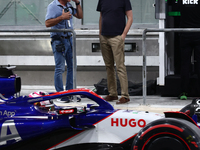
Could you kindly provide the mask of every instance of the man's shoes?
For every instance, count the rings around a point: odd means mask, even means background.
[[[115,103],[117,104],[123,104],[129,102],[131,100],[128,98],[122,97],[119,99],[120,100]]]
[[[64,103],[69,103],[70,101],[70,97],[66,96],[67,97],[64,97],[57,99],[57,102]]]
[[[111,96],[107,95],[107,96],[103,98],[104,100],[109,101],[118,100],[118,96]]]
[[[187,93],[184,92],[180,94],[178,98],[181,100],[187,100]]]

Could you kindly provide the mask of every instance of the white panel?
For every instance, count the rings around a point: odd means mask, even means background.
[[[54,66],[54,57],[52,56],[0,56],[0,65],[8,65],[8,64],[12,65],[33,66]],[[105,66],[104,63],[102,56],[77,56],[77,66]],[[125,65],[128,66],[142,66],[142,56],[125,56]],[[147,56],[147,66],[159,66],[159,56]]]

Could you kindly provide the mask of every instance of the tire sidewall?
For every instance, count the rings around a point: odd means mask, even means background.
[[[167,118],[163,119],[157,120],[149,124],[140,131],[134,140],[132,146],[132,150],[142,150],[144,147],[144,150],[148,150],[148,145],[154,140],[159,137],[164,136],[169,136],[178,139],[186,147],[188,147],[192,150],[200,150],[200,143],[199,145],[200,137],[200,129],[195,125],[185,120],[179,119],[170,118]]]

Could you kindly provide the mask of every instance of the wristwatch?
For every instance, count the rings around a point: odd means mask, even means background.
[[[75,4],[78,5],[81,3],[79,2],[77,3]]]

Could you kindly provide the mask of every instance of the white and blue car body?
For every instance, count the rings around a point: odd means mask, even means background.
[[[161,150],[165,149],[170,150],[176,150],[180,148],[184,150],[200,150],[200,131],[198,125],[198,113],[193,112],[191,111],[198,108],[197,100],[179,112],[169,112],[162,114],[130,110],[115,110],[112,105],[104,100],[104,99],[92,91],[87,89],[76,89],[60,92],[49,93],[38,97],[22,96],[17,96],[16,92],[20,92],[20,78],[11,73],[3,74],[10,69],[4,67],[3,72],[0,68],[0,149],[31,150],[76,150],[74,149],[88,150]],[[56,106],[53,102],[54,100],[67,96],[79,96],[84,102],[84,99],[91,99],[91,105],[90,103],[85,106]],[[47,105],[44,104],[45,100],[49,102]]]

